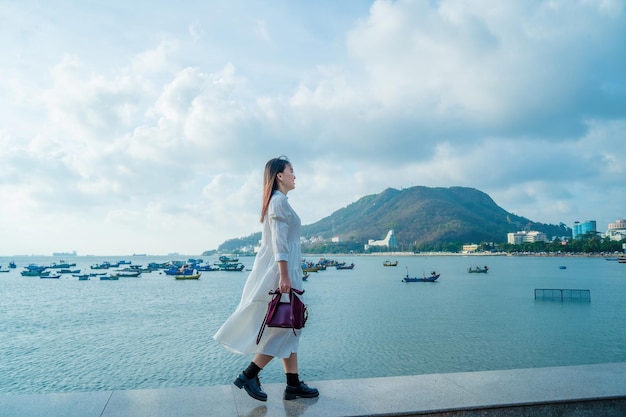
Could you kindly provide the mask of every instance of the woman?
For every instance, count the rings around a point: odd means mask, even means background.
[[[283,399],[310,398],[320,395],[317,389],[309,387],[299,379],[297,350],[301,331],[283,328],[267,327],[257,345],[257,335],[264,320],[270,296],[269,292],[279,288],[281,293],[289,293],[292,288],[302,291],[302,280],[300,238],[300,219],[287,200],[287,193],[295,188],[295,177],[292,165],[285,156],[269,160],[265,165],[263,198],[261,216],[263,227],[260,250],[257,254],[252,271],[249,276],[244,287],[239,305],[213,337],[231,351],[242,354],[255,354],[249,365],[233,382],[238,388],[244,388],[251,397],[261,401],[267,401],[267,395],[262,389],[258,376],[259,372],[275,357],[281,358],[287,381]]]

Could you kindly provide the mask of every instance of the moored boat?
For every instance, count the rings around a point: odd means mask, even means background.
[[[353,269],[355,265],[356,264],[352,263],[349,265],[338,265],[337,264],[336,269],[340,270],[345,269]]]
[[[77,277],[80,280],[89,280],[92,275],[90,274],[72,274],[73,277]]]
[[[211,265],[206,264],[201,266],[196,266],[196,270],[199,271],[208,271],[206,272],[212,271],[216,271],[220,270],[220,268],[211,266]]]
[[[57,262],[52,263],[48,268],[55,269],[67,269],[76,266],[76,263],[69,263],[62,260],[61,259],[60,263],[55,263]]]
[[[408,271],[408,266],[407,268],[407,272],[406,276],[402,279],[402,282],[434,282],[439,278],[440,274],[435,271],[431,272],[430,276],[423,275],[423,277],[410,277]]]
[[[220,256],[218,258],[221,263],[234,263],[238,262],[238,257]]]
[[[199,279],[202,274],[201,273],[197,273],[193,275],[176,275],[175,278],[177,280],[195,280]]]
[[[478,266],[475,268],[469,267],[468,269],[468,273],[487,273],[489,268],[486,265],[482,268]]]
[[[138,272],[119,272],[112,274],[111,275],[111,276],[115,276],[123,278],[127,278],[138,277],[141,275],[141,271],[136,271]]]
[[[219,265],[219,269],[222,271],[241,271],[245,268],[244,264],[240,263],[226,263]]]
[[[104,262],[100,264],[95,264],[89,267],[92,269],[108,269],[114,266],[109,262]]]
[[[387,260],[383,262],[383,266],[396,266],[398,265],[398,261],[397,260],[393,262],[392,262],[388,260]]]
[[[80,269],[73,270],[69,269],[59,269],[57,272],[61,274],[80,274]]]
[[[98,278],[101,280],[119,280],[119,276],[113,275],[105,275]]]
[[[26,267],[26,270],[20,272],[22,276],[37,277],[50,275],[50,271],[46,271],[47,266],[40,266],[32,264],[31,264]]]
[[[435,282],[440,276],[440,274],[439,274],[434,271],[432,271],[430,276],[423,275],[425,276],[421,277],[409,277],[408,273],[407,272],[407,276],[402,279],[402,282]]]

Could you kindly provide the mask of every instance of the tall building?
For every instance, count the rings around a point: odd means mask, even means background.
[[[626,238],[626,220],[621,219],[617,219],[615,223],[609,223],[607,232],[606,232],[605,236],[609,237],[610,239],[615,241],[619,241]]]
[[[596,224],[596,220],[590,220],[583,223],[576,221],[574,224],[572,234],[573,239],[576,239],[585,235],[586,234],[590,233],[594,234],[597,233]]]
[[[547,242],[547,237],[544,232],[534,231],[521,231],[513,233],[507,233],[507,243],[516,245],[524,243],[532,243],[542,241]]]

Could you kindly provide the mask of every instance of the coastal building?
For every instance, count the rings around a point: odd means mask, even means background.
[[[476,252],[478,249],[478,244],[464,244],[462,247],[462,252],[465,253]]]
[[[547,237],[544,232],[534,231],[517,231],[519,232],[507,233],[507,242],[510,244],[519,245],[517,244],[538,242],[540,241],[547,242]]]
[[[374,240],[370,239],[366,245],[364,245],[364,249],[367,250],[371,247],[382,247],[395,248],[398,246],[395,238],[393,230],[389,230],[384,240]]]
[[[604,235],[614,241],[618,241],[626,239],[626,220],[622,219],[618,219],[613,223],[609,223],[607,233]]]
[[[572,235],[573,239],[579,238],[587,234],[597,234],[596,224],[596,220],[590,220],[580,223],[582,222],[575,221],[572,231]]]

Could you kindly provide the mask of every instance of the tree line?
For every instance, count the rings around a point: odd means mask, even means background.
[[[529,242],[518,244],[484,242],[478,245],[477,252],[499,252],[514,253],[519,252],[542,253],[608,253],[623,252],[623,244],[626,244],[626,239],[619,241],[614,241],[607,237],[602,238],[599,234],[590,232],[575,239],[562,240],[558,238],[550,242]],[[381,247],[371,247],[365,251],[363,243],[351,242],[332,243],[328,242],[319,242],[315,244],[303,244],[302,249],[303,253],[369,253],[386,252],[393,250],[418,253],[423,252],[461,252],[464,244],[460,242],[434,242],[408,245],[400,244],[397,248]]]

